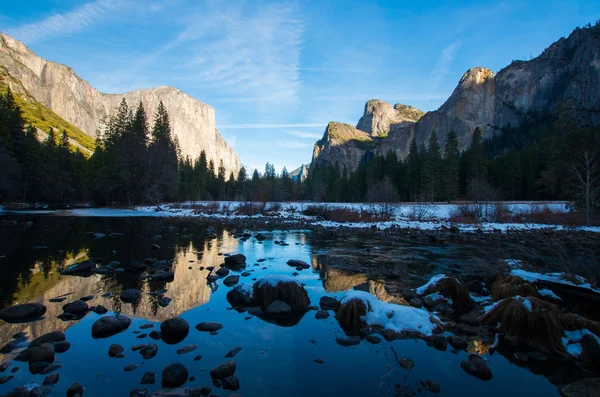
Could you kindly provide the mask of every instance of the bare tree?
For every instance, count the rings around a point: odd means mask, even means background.
[[[584,206],[586,225],[590,226],[592,219],[592,213],[597,199],[600,194],[600,157],[593,147],[582,147],[572,155],[568,170],[571,175],[574,179],[574,189],[577,196]]]

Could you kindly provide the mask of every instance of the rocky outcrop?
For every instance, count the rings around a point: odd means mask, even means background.
[[[397,104],[393,107],[387,103],[376,99],[372,99],[367,102],[365,106],[364,114],[359,121],[356,128],[369,134],[374,137],[384,137],[388,135],[391,129],[396,129],[409,126],[417,121],[423,116],[423,112],[411,106]]]
[[[449,98],[438,110],[429,112],[417,119],[416,113],[412,117],[402,118],[398,114],[407,114],[399,111],[399,104],[394,107],[377,100],[367,101],[364,114],[357,125],[357,129],[363,131],[366,136],[379,138],[378,143],[363,147],[358,147],[351,137],[345,142],[341,138],[331,139],[328,135],[330,131],[328,127],[323,138],[315,144],[312,165],[341,163],[353,171],[366,153],[387,154],[391,149],[402,159],[408,155],[410,141],[415,138],[419,145],[425,144],[434,129],[443,146],[448,133],[453,129],[457,134],[461,151],[468,147],[474,130],[479,127],[485,137],[490,137],[502,128],[510,125],[517,126],[529,119],[531,115],[556,111],[561,104],[571,104],[576,108],[579,117],[595,124],[600,123],[600,66],[600,24],[593,27],[577,29],[567,38],[562,38],[553,44],[537,57],[529,61],[515,61],[495,75],[488,69],[480,67],[472,68],[465,73]],[[328,147],[329,142],[335,143],[335,147]]]
[[[132,108],[141,101],[149,115],[154,114],[161,100],[170,114],[173,134],[178,138],[183,156],[197,158],[202,150],[206,152],[208,160],[213,160],[216,167],[222,159],[228,174],[233,171],[236,176],[241,164],[239,158],[215,128],[215,110],[210,106],[200,102],[176,88],[166,86],[134,91],[122,94],[109,94],[101,93],[75,74],[72,68],[56,63],[47,61],[38,56],[22,43],[4,34],[0,34],[0,71],[5,82],[16,92],[25,92],[69,122],[94,138],[98,136],[103,129],[103,123],[124,97]]]
[[[334,122],[330,122],[327,127],[324,135],[322,139],[316,142],[313,151],[313,159],[311,165],[311,170],[314,166],[323,165],[335,165],[337,162],[342,170],[345,166],[348,170],[354,170],[362,158],[366,151],[375,149],[376,144],[368,133],[359,130],[348,124]]]
[[[310,164],[302,164],[300,167],[294,170],[289,174],[291,179],[295,182],[300,183],[298,182],[303,182],[308,176]]]

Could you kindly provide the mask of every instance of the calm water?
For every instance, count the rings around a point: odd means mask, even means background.
[[[246,396],[395,396],[397,384],[417,392],[420,381],[435,380],[441,387],[441,396],[558,396],[557,389],[547,378],[515,365],[498,354],[487,357],[494,379],[485,382],[467,375],[460,367],[460,362],[468,357],[466,352],[441,352],[429,347],[421,340],[400,340],[373,345],[364,341],[355,347],[341,347],[334,338],[345,335],[332,315],[327,320],[315,320],[315,311],[310,311],[293,327],[279,326],[231,309],[225,297],[229,288],[218,282],[212,285],[206,283],[207,271],[199,268],[220,265],[224,258],[218,254],[244,253],[251,276],[240,278],[240,283],[250,283],[266,274],[291,274],[296,270],[285,263],[290,259],[299,259],[312,264],[313,268],[299,272],[298,280],[304,283],[314,306],[324,294],[341,298],[344,292],[326,292],[322,275],[324,265],[313,250],[318,244],[309,232],[263,232],[268,238],[261,244],[253,238],[244,241],[234,238],[230,230],[215,228],[216,238],[207,238],[206,226],[198,223],[145,218],[70,218],[41,216],[12,218],[20,223],[15,226],[0,226],[0,309],[14,302],[39,301],[48,307],[44,320],[27,324],[0,324],[0,346],[8,343],[17,332],[26,332],[30,339],[55,330],[64,330],[72,348],[56,357],[64,366],[59,371],[61,380],[52,388],[52,395],[64,396],[67,388],[76,381],[86,387],[85,396],[128,396],[131,389],[147,386],[152,391],[160,388],[161,370],[168,364],[181,361],[196,379],[186,383],[186,387],[211,386],[210,369],[227,360],[225,354],[239,345],[243,349],[235,358],[241,388],[236,393]],[[174,259],[175,280],[170,283],[150,283],[131,273],[83,278],[58,275],[57,269],[86,257],[103,258],[105,262],[115,260],[125,263],[150,257]],[[91,326],[100,315],[91,313],[79,321],[64,322],[57,318],[63,304],[88,294],[96,297],[87,304],[99,304],[132,317],[133,323],[125,332],[106,339],[91,339]],[[138,339],[141,324],[153,323],[159,329],[161,321],[180,315],[190,323],[190,333],[184,341],[175,346],[148,338]],[[156,297],[144,294],[138,305],[124,304],[118,298],[120,292],[128,288],[137,288],[145,292],[167,289],[166,296],[173,300],[166,308],[159,307]],[[12,365],[21,367],[12,380],[0,386],[0,395],[25,384],[41,383],[46,375],[30,375],[26,363],[16,362]],[[130,347],[140,343],[157,343],[160,351],[153,359],[145,360]],[[217,335],[199,332],[193,326],[202,321],[217,321],[225,326]],[[109,358],[107,352],[113,342],[125,346],[125,359]],[[415,368],[408,372],[398,365],[392,348],[399,357],[406,356],[415,361]],[[145,371],[157,372],[157,384],[139,385]],[[175,351],[188,344],[198,344],[198,350],[182,355]],[[93,233],[123,233],[122,237],[93,237]],[[70,294],[64,303],[49,303],[48,299]],[[235,393],[213,387],[213,392],[223,397]],[[140,364],[136,370],[124,373],[123,368],[130,364]],[[0,356],[0,362],[10,361],[13,354]],[[113,292],[114,298],[99,297],[106,292]],[[149,250],[154,242],[162,247],[155,251]],[[285,241],[288,246],[274,245],[275,240]],[[203,355],[200,361],[192,361],[197,354]],[[324,360],[323,364],[314,363],[317,358]],[[23,221],[33,221],[28,227]]]

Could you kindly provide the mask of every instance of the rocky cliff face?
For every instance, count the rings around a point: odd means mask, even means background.
[[[409,126],[420,119],[424,113],[414,107],[400,104],[396,104],[393,108],[390,104],[376,99],[372,99],[367,102],[365,106],[364,114],[359,121],[356,128],[369,134],[375,137],[384,137],[388,135],[392,129],[396,129]]]
[[[424,144],[434,129],[442,145],[451,129],[458,134],[460,150],[468,148],[474,128],[480,128],[485,137],[490,137],[500,129],[509,125],[516,126],[527,120],[530,115],[555,111],[563,102],[575,106],[579,114],[596,124],[600,122],[600,34],[600,25],[576,30],[567,38],[562,38],[554,43],[539,56],[529,61],[515,61],[495,75],[492,71],[480,67],[472,68],[465,73],[449,98],[438,110],[427,113],[418,119],[397,121],[395,110],[388,104],[375,100],[367,101],[364,114],[356,127],[370,137],[379,137],[378,142],[362,150],[362,155],[351,137],[347,139],[329,139],[329,126],[323,138],[315,144],[312,164],[344,164],[350,169],[355,169],[366,152],[384,154],[393,149],[402,160],[407,156],[410,142],[414,137],[419,145]],[[334,143],[335,147],[327,146],[330,141]],[[387,130],[387,136],[379,132]]]
[[[19,92],[25,91],[39,102],[47,106],[63,118],[95,138],[103,130],[103,121],[113,112],[124,97],[132,108],[141,101],[149,115],[154,114],[161,99],[170,115],[173,134],[178,138],[183,156],[189,156],[193,159],[197,158],[202,150],[206,151],[208,159],[212,159],[217,166],[222,159],[228,174],[232,170],[236,176],[241,164],[236,153],[227,143],[215,128],[215,113],[214,108],[198,101],[174,87],[159,87],[120,94],[104,94],[99,92],[88,83],[77,76],[73,70],[69,67],[42,59],[20,42],[4,34],[0,34],[0,68],[12,90]]]
[[[289,174],[292,180],[296,182],[303,182],[308,176],[310,164],[302,164],[300,167],[294,170]]]
[[[354,170],[362,158],[365,152],[374,148],[374,142],[370,135],[363,131],[359,130],[348,124],[334,122],[330,122],[327,127],[323,138],[315,143],[311,168],[317,165],[333,165],[338,163],[341,169]]]

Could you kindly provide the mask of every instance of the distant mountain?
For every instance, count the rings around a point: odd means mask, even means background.
[[[399,158],[404,159],[408,154],[410,143],[414,136],[419,146],[425,144],[434,129],[442,146],[448,133],[453,129],[457,134],[461,151],[468,147],[473,132],[478,126],[487,139],[504,127],[511,126],[516,127],[530,120],[531,116],[555,111],[563,104],[570,104],[576,108],[579,116],[594,124],[600,123],[600,36],[600,25],[576,29],[566,38],[562,38],[553,44],[537,57],[529,61],[514,61],[496,75],[490,70],[480,67],[472,68],[465,73],[449,98],[438,110],[423,114],[416,109],[400,105],[392,106],[382,101],[374,100],[367,102],[363,116],[356,126],[331,122],[327,127],[322,139],[315,143],[311,166],[318,164],[346,166],[348,170],[354,170],[367,152],[385,155],[389,151],[395,151]]]
[[[163,102],[170,116],[173,133],[179,140],[182,155],[196,159],[202,150],[206,152],[208,160],[213,160],[216,167],[222,159],[227,172],[236,174],[241,166],[239,157],[215,128],[215,109],[172,87],[160,87],[134,91],[122,94],[104,94],[91,87],[89,83],[78,77],[70,67],[42,59],[22,43],[4,34],[0,34],[0,82],[10,86],[13,91],[23,97],[33,98],[38,103],[45,106],[83,132],[94,140],[102,130],[103,122],[117,107],[124,97],[132,108],[142,101],[149,115],[154,113],[158,106],[159,100]]]
[[[300,167],[290,172],[289,174],[293,181],[298,183],[299,182],[303,182],[308,176],[310,164],[302,164]]]

